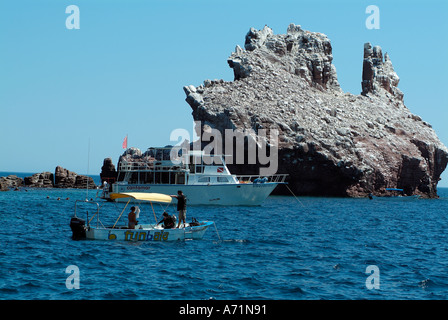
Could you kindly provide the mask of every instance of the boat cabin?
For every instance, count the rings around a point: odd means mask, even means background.
[[[180,155],[174,151],[178,149],[166,148],[149,148],[149,156],[145,156],[143,160],[134,161],[121,159],[118,168],[118,173],[117,182],[132,184],[180,184],[178,185],[215,184],[238,183],[237,178],[230,173],[225,164],[223,155],[207,155],[202,151],[190,151],[186,154]]]

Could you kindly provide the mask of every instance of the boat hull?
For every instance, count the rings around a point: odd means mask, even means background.
[[[262,204],[279,183],[273,182],[265,183],[249,183],[233,184],[211,185],[180,185],[158,184],[153,185],[143,184],[115,184],[113,187],[113,193],[140,192],[146,192],[168,194],[175,195],[179,189],[187,196],[187,205],[237,205],[258,206]],[[115,200],[120,202],[120,199]]]
[[[197,226],[189,226],[189,223],[185,228],[173,229],[166,229],[153,225],[137,225],[135,229],[128,229],[124,227],[106,228],[89,227],[86,231],[86,239],[95,240],[105,240],[128,241],[164,241],[195,240],[202,239],[208,227],[214,223],[210,221],[206,221]]]

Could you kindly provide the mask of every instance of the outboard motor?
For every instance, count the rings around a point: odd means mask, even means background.
[[[72,217],[70,221],[70,227],[72,231],[72,239],[75,240],[85,239],[86,237],[86,233],[85,220],[77,217]]]

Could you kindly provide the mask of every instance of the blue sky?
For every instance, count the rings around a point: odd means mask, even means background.
[[[300,24],[304,29],[325,34],[330,38],[339,81],[344,91],[359,94],[361,90],[363,44],[368,41],[388,52],[401,81],[398,87],[403,91],[406,106],[432,125],[442,142],[448,145],[446,75],[448,70],[447,1],[297,1],[196,1],[79,0],[27,1],[0,1],[0,136],[2,141],[0,171],[40,172],[53,170],[58,165],[79,173],[99,174],[103,159],[110,156],[115,164],[123,150],[121,146],[124,136],[129,135],[129,145],[145,150],[149,147],[175,144],[168,139],[172,130],[182,128],[192,131],[192,117],[182,87],[189,84],[198,85],[206,79],[233,80],[233,73],[226,61],[237,44],[244,46],[244,37],[251,26],[260,29],[266,24],[276,33],[285,33],[289,23]],[[380,30],[370,30],[365,27],[366,7],[372,4],[380,8]],[[80,30],[67,30],[65,7],[74,4],[80,8]],[[440,185],[448,188],[448,173],[444,172]]]

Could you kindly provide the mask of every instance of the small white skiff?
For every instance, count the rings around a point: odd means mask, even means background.
[[[190,223],[181,224],[180,228],[164,228],[162,224],[157,224],[156,214],[155,213],[153,203],[162,203],[169,204],[172,200],[171,196],[157,193],[114,193],[110,195],[111,199],[126,198],[130,198],[113,226],[104,226],[99,218],[100,212],[100,208],[99,203],[87,200],[75,202],[75,210],[74,215],[71,219],[70,226],[73,233],[72,238],[75,240],[83,239],[104,240],[141,241],[165,241],[190,240],[202,239],[208,227],[215,223],[211,221],[194,221]],[[137,224],[134,229],[130,229],[127,225],[119,225],[118,223],[126,208],[132,200],[145,201],[150,202],[156,221],[154,224]],[[96,213],[89,219],[88,215],[86,220],[77,217],[76,213],[79,202],[96,205]],[[95,222],[91,223],[94,218],[96,218]]]

